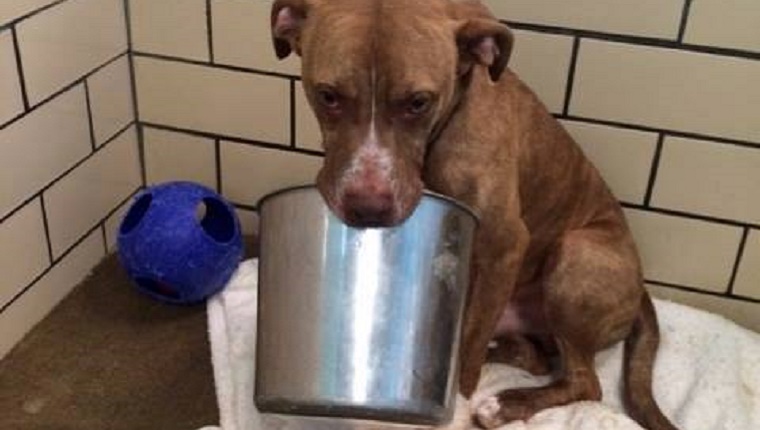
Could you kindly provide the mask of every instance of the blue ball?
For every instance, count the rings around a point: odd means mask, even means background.
[[[156,299],[173,304],[190,304],[199,302],[221,290],[229,280],[240,262],[243,254],[243,244],[239,221],[232,206],[217,193],[201,185],[189,182],[171,182],[147,188],[136,196],[119,229],[118,244],[119,259],[138,290]]]

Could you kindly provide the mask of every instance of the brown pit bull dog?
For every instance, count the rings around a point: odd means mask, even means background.
[[[461,351],[460,391],[467,399],[474,393],[482,364],[489,358],[522,366],[533,372],[549,372],[547,357],[557,354],[560,365],[556,381],[545,387],[507,390],[473,407],[476,421],[489,429],[512,420],[525,419],[543,409],[580,400],[599,400],[602,394],[594,366],[595,351],[625,339],[625,397],[630,414],[648,430],[675,429],[654,402],[651,385],[652,370],[659,337],[655,310],[643,286],[639,257],[621,208],[600,176],[576,144],[531,91],[506,67],[512,46],[512,33],[477,1],[431,0],[276,0],[272,12],[272,29],[277,56],[283,58],[294,52],[302,57],[303,87],[320,124],[326,157],[317,179],[319,190],[335,213],[352,226],[390,226],[401,222],[415,209],[424,187],[467,203],[480,215]],[[491,340],[496,339],[499,347],[489,350]]]

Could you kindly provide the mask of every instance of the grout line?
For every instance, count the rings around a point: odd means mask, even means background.
[[[21,203],[5,215],[0,218],[0,224],[1,224],[14,215],[25,206],[48,190],[73,171],[89,160],[104,149],[113,141],[119,137],[131,127],[137,125],[133,120],[108,139],[99,147],[94,151],[84,157],[52,180],[33,195]]]
[[[215,62],[214,50],[213,39],[213,30],[212,7],[211,0],[206,0],[206,18],[207,34],[207,38],[209,57],[209,62],[214,65]]]
[[[128,51],[123,51],[87,73],[83,75],[76,80],[60,89],[54,93],[34,105],[30,106],[30,108],[24,112],[12,118],[6,122],[0,125],[0,131],[4,130],[7,127],[30,114],[54,99],[81,84],[88,78],[94,74],[128,54]]]
[[[162,60],[207,67],[230,71],[250,73],[266,76],[279,77],[289,79],[300,80],[299,76],[269,71],[258,69],[232,65],[215,63],[213,64],[204,61],[194,60],[173,56],[136,51],[133,50],[133,55],[139,57]]]
[[[221,195],[223,195],[223,181],[222,177],[221,154],[221,141],[218,137],[214,141],[215,162],[216,174],[216,182],[217,192]]]
[[[686,52],[709,54],[714,55],[736,57],[744,59],[755,60],[760,59],[760,52],[748,51],[738,49],[717,47],[683,43],[681,43],[674,39],[669,39],[641,36],[615,34],[596,31],[566,28],[554,26],[512,21],[503,21],[511,27],[515,29],[568,36],[574,36],[611,42],[623,43],[640,46],[654,47],[681,51]]]
[[[647,279],[643,282],[661,287],[665,287],[686,292],[694,293],[727,299],[730,300],[760,304],[760,300],[742,296],[730,295],[713,291],[709,291],[687,286]]]
[[[18,37],[16,26],[12,26],[11,31],[12,41],[15,54],[15,58],[20,88],[22,97],[23,107],[25,112],[30,110],[30,104],[28,96],[28,92],[26,86],[26,82]]]
[[[132,53],[133,49],[133,43],[132,26],[131,17],[130,0],[123,0],[123,7],[124,13],[125,25],[127,36],[128,52]]]
[[[127,32],[128,48],[127,58],[130,72],[130,87],[134,120],[138,126],[136,127],[138,143],[138,155],[140,166],[141,183],[144,188],[147,184],[147,179],[144,132],[139,120],[139,110],[136,73],[133,53],[134,49],[132,27],[132,17],[130,5],[130,0],[124,0],[124,12]]]
[[[655,182],[658,174],[661,156],[664,144],[664,133],[660,133],[657,140],[656,147],[651,166],[650,170],[649,179],[644,200],[644,206],[649,208],[655,185]]]
[[[14,296],[6,303],[0,306],[0,315],[9,308],[39,281],[49,274],[59,264],[80,245],[87,239],[109,218],[122,206],[131,200],[143,187],[139,187],[126,198],[119,203],[112,209],[98,222],[86,232],[73,244],[60,255],[57,259],[53,260],[52,264],[35,278],[24,288]]]
[[[580,43],[581,37],[574,37],[573,45],[566,86],[565,95],[565,100],[563,108],[563,115],[568,115],[571,101],[577,65],[577,62],[579,54]]]
[[[730,296],[734,294],[734,287],[735,283],[743,256],[745,249],[750,230],[748,227],[745,227],[740,242],[735,262],[729,282],[727,292]]]
[[[40,7],[21,16],[11,20],[8,22],[0,25],[0,32],[8,28],[12,27],[21,22],[36,15],[54,7],[68,0],[57,0],[45,6]],[[15,1],[13,0],[1,0],[4,1]]]
[[[88,80],[84,80],[83,85],[84,85],[86,106],[87,114],[88,118],[89,130],[91,145],[92,150],[95,151],[97,147],[96,139],[95,135],[93,115],[92,111],[91,102],[91,98]]]
[[[324,154],[320,151],[288,146],[283,144],[259,141],[255,140],[200,131],[147,122],[142,122],[141,125],[152,128],[163,130],[176,132],[204,138],[217,139],[259,147],[270,149],[276,149],[282,151],[302,154],[306,155],[322,157]]]
[[[289,84],[290,110],[290,145],[292,148],[296,148],[297,144],[296,109],[296,81],[291,79]]]
[[[48,252],[49,262],[51,265],[54,261],[51,236],[50,232],[49,219],[45,202],[44,193],[40,192],[39,197],[43,219],[43,224],[46,241],[47,248]]]
[[[665,215],[675,216],[692,220],[708,222],[738,228],[751,228],[760,229],[760,224],[756,224],[727,219],[720,218],[704,215],[688,213],[681,211],[651,206],[647,207],[639,204],[633,204],[625,202],[620,202],[621,206],[628,209],[642,210],[643,211]]]
[[[102,239],[104,250],[105,255],[108,255],[109,253],[107,235],[105,221],[103,221],[100,225],[101,235],[102,233]]]
[[[678,43],[683,44],[685,34],[689,17],[692,0],[684,0],[684,4],[682,12],[681,19],[679,26],[678,35],[677,39]]]

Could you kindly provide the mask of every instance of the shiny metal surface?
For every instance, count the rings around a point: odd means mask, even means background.
[[[457,350],[467,285],[472,238],[477,221],[469,211],[444,198],[426,195],[412,216],[401,226],[383,229],[359,229],[348,227],[330,212],[314,187],[287,190],[265,198],[260,205],[261,243],[255,401],[261,412],[382,420],[399,423],[440,425],[451,419],[456,394]]]

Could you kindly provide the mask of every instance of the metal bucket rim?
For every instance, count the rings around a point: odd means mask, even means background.
[[[432,198],[450,204],[456,208],[461,210],[472,217],[477,226],[480,222],[480,217],[471,207],[451,197],[426,189],[423,192],[423,196]],[[307,190],[311,189],[316,191],[317,189],[316,185],[312,184],[304,184],[283,188],[269,193],[263,196],[258,200],[257,207],[261,211],[264,204],[270,200],[281,195],[293,192]]]

